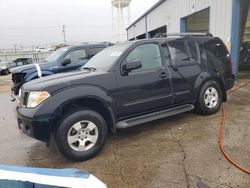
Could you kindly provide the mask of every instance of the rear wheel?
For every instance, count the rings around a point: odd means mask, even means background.
[[[199,97],[196,106],[196,111],[201,114],[206,115],[208,115],[216,113],[220,108],[222,101],[222,92],[219,84],[215,81],[207,81],[202,87],[200,91]]]
[[[56,133],[56,143],[59,150],[65,157],[71,160],[76,161],[83,161],[88,159],[96,155],[101,149],[104,145],[107,135],[107,126],[105,121],[100,114],[94,111],[86,109],[88,110],[83,110],[75,112],[65,118],[60,125]]]

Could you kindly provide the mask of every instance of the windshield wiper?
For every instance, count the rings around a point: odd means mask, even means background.
[[[96,68],[92,67],[82,67],[81,69],[83,70],[96,71]]]

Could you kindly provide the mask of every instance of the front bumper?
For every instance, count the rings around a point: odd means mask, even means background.
[[[19,90],[20,90],[22,84],[16,84],[12,86],[11,89],[11,90],[14,95],[18,95],[19,94]]]
[[[25,108],[17,107],[17,121],[19,129],[21,129],[24,133],[33,138],[44,142],[49,142],[50,138],[51,130],[51,120],[47,117],[37,117],[34,112],[36,110]]]

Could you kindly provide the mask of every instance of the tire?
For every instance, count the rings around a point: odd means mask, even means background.
[[[9,74],[9,70],[7,68],[5,71],[5,75],[8,75]]]
[[[96,112],[89,109],[83,109],[85,110],[80,110],[69,115],[63,120],[57,129],[55,139],[57,147],[62,154],[67,158],[71,160],[79,162],[89,159],[93,157],[101,150],[105,143],[106,138],[108,133],[107,125],[105,121],[101,115]]]
[[[4,70],[3,71],[3,75],[8,75],[8,70],[6,69]]]
[[[196,106],[196,111],[200,114],[206,115],[210,115],[216,113],[220,108],[222,101],[222,93],[220,85],[215,81],[207,81],[202,87],[199,94],[198,100]]]

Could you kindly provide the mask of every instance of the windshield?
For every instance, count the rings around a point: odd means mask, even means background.
[[[61,48],[57,50],[48,56],[45,60],[47,62],[53,62],[57,60],[57,59],[61,57],[61,55],[62,55],[69,49],[65,47],[66,48]]]
[[[100,52],[88,61],[83,67],[90,67],[98,69],[105,69],[105,70],[111,67],[120,56],[130,45],[131,44],[124,44],[120,45],[117,45],[107,48]]]

